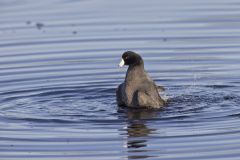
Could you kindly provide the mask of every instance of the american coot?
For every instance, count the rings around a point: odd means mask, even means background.
[[[119,67],[122,67],[123,65],[127,65],[129,66],[126,74],[125,81],[121,84],[118,87],[116,92],[117,102],[118,106],[123,106],[135,108],[160,108],[164,106],[166,102],[161,98],[158,92],[158,89],[163,89],[163,87],[158,87],[145,71],[144,68],[144,64],[143,60],[140,55],[136,53],[131,51],[126,51],[128,52],[123,53],[121,63],[120,61]]]

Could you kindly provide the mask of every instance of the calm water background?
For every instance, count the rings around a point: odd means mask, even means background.
[[[86,160],[124,160],[128,159],[199,160],[205,159],[218,160],[240,160],[240,155],[240,43],[240,0],[203,0],[199,1],[189,0],[151,0],[147,1],[143,0],[120,1],[114,0],[43,0],[39,1],[21,0],[0,0],[0,135],[0,160],[16,159],[73,160],[77,159]],[[117,107],[115,100],[115,88],[123,81],[126,69],[116,68],[122,53],[127,50],[131,50],[141,53],[145,61],[145,68],[158,85],[166,86],[166,92],[164,96],[170,99],[168,107],[161,111],[144,111],[121,109]]]

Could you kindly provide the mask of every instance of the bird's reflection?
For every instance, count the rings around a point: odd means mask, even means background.
[[[149,155],[147,147],[148,143],[148,136],[152,134],[152,133],[157,130],[151,127],[149,127],[147,122],[152,120],[153,119],[158,116],[159,111],[151,110],[128,109],[127,109],[123,109],[119,112],[124,112],[124,116],[127,122],[125,130],[127,135],[125,145],[128,151],[128,155],[127,159],[142,159],[151,157],[151,155]]]
[[[147,140],[143,138],[137,138],[137,139],[134,137],[144,137],[148,136],[151,132],[151,128],[150,130],[145,124],[141,123],[136,123],[132,122],[134,123],[130,123],[127,128],[127,132],[128,138],[127,147],[130,148],[139,148],[146,147],[147,145]]]
[[[127,128],[127,132],[129,137],[140,137],[147,136],[151,133],[153,129],[149,129],[144,123],[140,122],[141,123],[137,122],[135,123],[133,122],[129,124]]]

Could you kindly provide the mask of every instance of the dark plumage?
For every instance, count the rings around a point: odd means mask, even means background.
[[[121,62],[119,65],[121,68],[124,64],[129,66],[126,74],[125,81],[121,84],[118,87],[116,92],[117,102],[118,106],[123,106],[135,108],[160,108],[164,106],[165,102],[160,96],[158,92],[158,88],[162,88],[163,87],[158,87],[145,71],[144,68],[144,64],[143,60],[140,55],[131,51],[126,51],[128,52],[123,53]]]

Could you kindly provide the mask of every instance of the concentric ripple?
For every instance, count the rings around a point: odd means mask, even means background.
[[[54,160],[65,159],[104,160],[127,159],[198,160],[204,159],[213,160],[238,160],[240,156],[240,71],[240,57],[239,2],[232,0],[193,1],[189,0],[177,1],[163,1],[159,0],[145,1],[141,0],[125,1],[116,1],[96,0],[82,1],[44,0],[36,2],[28,0],[22,1],[13,0],[0,2],[0,100],[0,160],[50,159]],[[158,85],[165,86],[166,92],[161,95],[168,100],[168,105],[161,110],[135,110],[117,107],[115,97],[116,87],[123,81],[126,69],[116,68],[122,53],[127,50],[133,50],[141,53],[145,61],[145,68]]]

